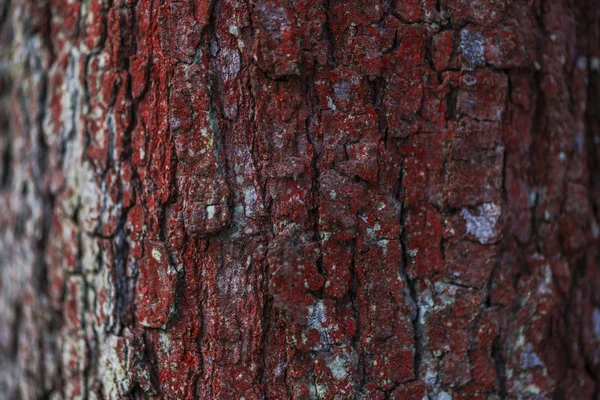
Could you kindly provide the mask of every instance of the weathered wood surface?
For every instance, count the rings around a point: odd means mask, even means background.
[[[600,201],[600,6],[593,0],[249,0],[5,0],[1,3],[0,212],[0,397],[4,399],[106,399],[158,397],[169,399],[500,399],[591,399],[600,396],[600,269],[598,249]]]

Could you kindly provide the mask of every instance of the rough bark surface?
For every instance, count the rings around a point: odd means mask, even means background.
[[[600,397],[600,227],[600,6],[591,0],[6,0],[0,2],[0,397],[4,399],[109,399],[158,397],[168,399],[588,399]]]

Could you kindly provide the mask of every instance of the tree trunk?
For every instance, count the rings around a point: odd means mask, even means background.
[[[600,397],[600,159],[600,8],[591,0],[19,0],[0,1],[0,398],[5,399],[137,399],[155,396],[166,399],[591,399]]]

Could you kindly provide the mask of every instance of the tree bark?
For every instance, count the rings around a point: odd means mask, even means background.
[[[600,226],[600,9],[594,0],[3,0],[0,5],[0,397],[4,399],[139,399],[154,396],[166,399],[600,399]]]

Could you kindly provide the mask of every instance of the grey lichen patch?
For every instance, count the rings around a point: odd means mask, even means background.
[[[468,209],[462,208],[462,215],[466,223],[467,232],[478,240],[482,244],[486,244],[493,243],[497,238],[499,233],[497,225],[501,214],[501,207],[492,203],[485,203],[477,207],[478,214],[473,215]]]
[[[219,66],[225,80],[229,81],[235,79],[241,68],[241,58],[239,52],[233,51],[223,55],[222,59],[223,63]]]
[[[525,351],[521,354],[520,361],[522,369],[530,369],[536,367],[540,367],[544,366],[542,361],[537,354],[533,351],[533,347],[531,343],[527,343],[525,347]]]
[[[105,390],[106,395],[108,399],[118,399],[126,395],[131,389],[132,381],[129,373],[127,369],[128,361],[128,350],[127,341],[121,337],[109,335],[103,341],[100,346],[100,363],[102,367],[100,370],[100,379]]]
[[[482,34],[470,32],[469,30],[465,29],[461,31],[460,46],[467,69],[472,69],[478,66],[485,64],[484,45],[484,38]]]
[[[327,365],[330,370],[333,377],[338,380],[343,380],[347,378],[348,374],[346,362],[340,355],[336,355]]]
[[[445,392],[440,392],[437,397],[437,400],[452,400],[452,396],[449,393]]]
[[[596,338],[600,340],[600,310],[599,308],[595,308],[593,312],[592,318],[593,322],[593,332]]]

